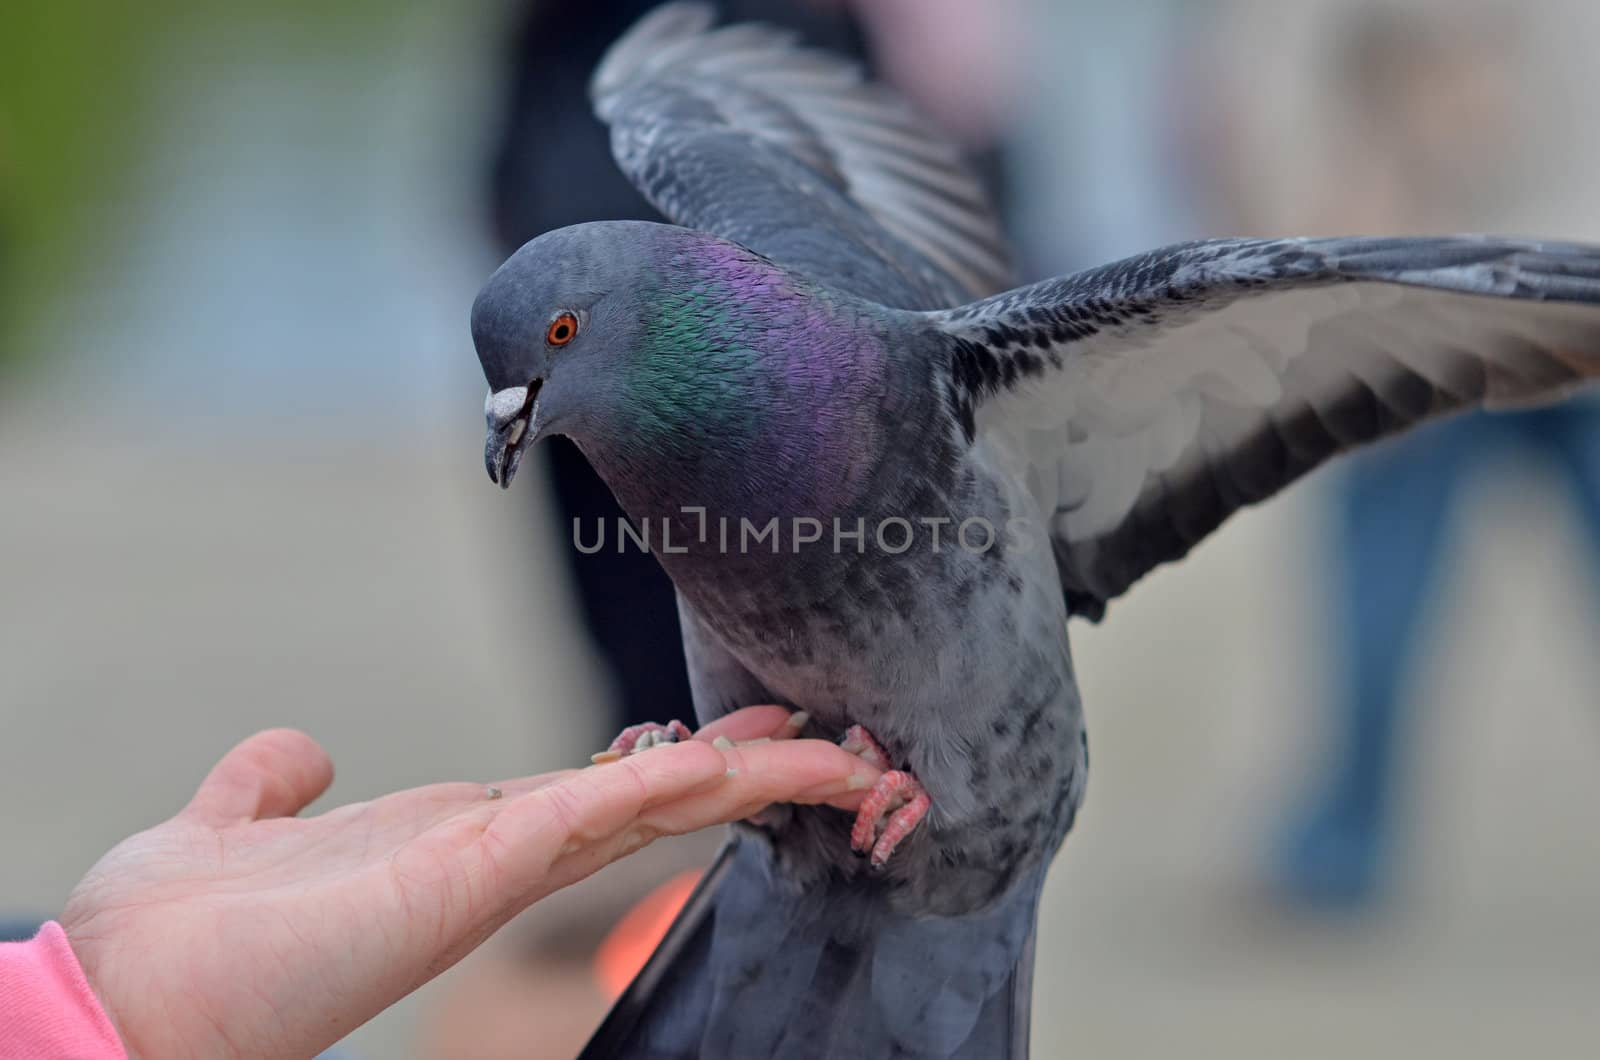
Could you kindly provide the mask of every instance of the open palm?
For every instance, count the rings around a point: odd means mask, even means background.
[[[729,716],[685,743],[665,746],[609,764],[486,785],[450,782],[409,790],[302,819],[294,816],[327,788],[333,776],[329,758],[309,737],[289,729],[259,733],[228,752],[179,815],[112,848],[74,890],[60,919],[74,950],[133,1057],[312,1056],[455,962],[531,903],[658,838],[748,816],[774,801],[829,802],[852,810],[877,771],[829,742],[800,740],[712,746],[714,736],[744,740],[783,735],[786,711],[756,706]]]

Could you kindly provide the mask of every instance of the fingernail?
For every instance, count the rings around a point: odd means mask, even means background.
[[[785,728],[794,733],[801,731],[810,721],[810,714],[805,711],[798,711],[793,714],[786,720]]]
[[[737,746],[752,746],[772,742],[772,738],[769,736],[743,741]]]
[[[609,749],[591,755],[591,762],[595,764],[602,764],[620,760],[623,756],[621,751],[616,749]]]
[[[713,747],[724,751],[733,749],[735,745],[727,736],[718,736],[713,741]]]
[[[869,786],[869,781],[864,775],[857,773],[852,773],[848,779],[846,786],[847,790],[853,791],[865,789]]]
[[[731,767],[726,770],[724,777],[726,779],[731,779],[736,778],[739,774],[739,769],[736,767]]]

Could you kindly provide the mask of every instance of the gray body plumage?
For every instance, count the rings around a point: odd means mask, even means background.
[[[620,164],[676,226],[608,222],[549,233],[520,250],[490,279],[473,310],[473,336],[490,385],[486,464],[504,486],[531,442],[557,431],[573,436],[634,518],[670,523],[672,547],[656,551],[678,589],[696,710],[702,722],[757,702],[808,710],[816,736],[863,723],[931,795],[932,811],[879,871],[851,853],[846,816],[824,808],[780,807],[744,827],[589,1048],[588,1057],[1024,1057],[1034,914],[1045,869],[1073,822],[1086,784],[1087,747],[1066,632],[1071,614],[1094,617],[1152,567],[1179,557],[1238,508],[1267,497],[1334,454],[1456,408],[1550,400],[1600,372],[1600,250],[1469,236],[1445,239],[1224,240],[1186,244],[999,295],[1009,269],[991,210],[954,150],[893,98],[844,65],[759,26],[711,30],[704,8],[675,4],[648,17],[611,51],[592,87]],[[704,525],[798,515],[866,532],[862,545],[731,549]],[[553,311],[573,312],[579,336],[558,350],[541,336]],[[967,521],[999,531],[983,549],[952,540]],[[874,530],[904,519],[914,537],[884,548]]]

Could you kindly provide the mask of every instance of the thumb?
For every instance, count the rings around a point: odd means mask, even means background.
[[[291,729],[276,729],[259,732],[236,745],[213,767],[182,814],[218,827],[257,819],[295,815],[329,787],[333,777],[333,766],[326,752],[307,734]]]

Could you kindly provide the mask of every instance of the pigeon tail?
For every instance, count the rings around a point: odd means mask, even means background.
[[[889,908],[886,888],[862,886],[862,881],[827,881],[801,890],[779,876],[767,842],[748,833],[738,833],[723,850],[644,969],[628,987],[583,1053],[581,1060],[739,1060],[756,1056],[795,1060],[861,1056],[951,1060],[1026,1060],[1028,1042],[1035,915],[1043,869],[983,912],[956,918],[906,915]]]

